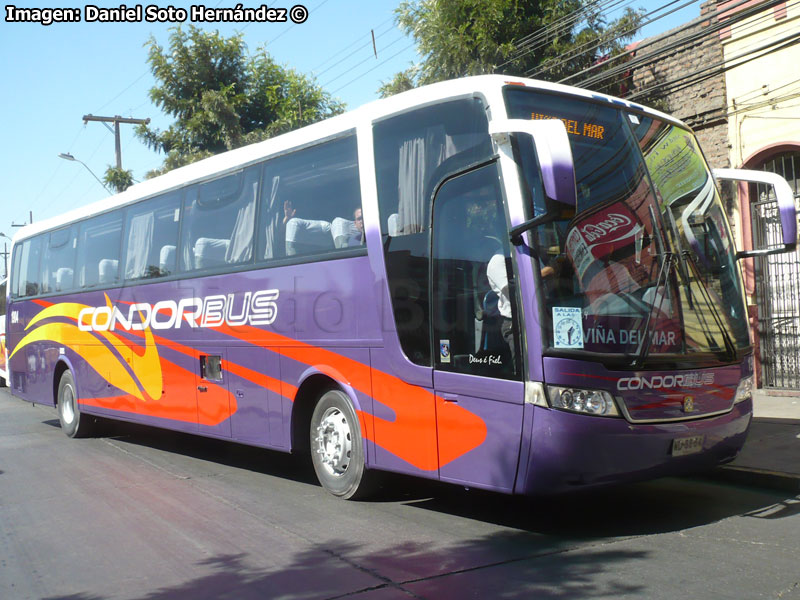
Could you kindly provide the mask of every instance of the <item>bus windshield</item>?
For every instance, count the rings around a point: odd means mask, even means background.
[[[702,354],[712,363],[730,363],[750,345],[743,294],[729,225],[715,185],[693,133],[674,124],[603,101],[589,101],[515,87],[504,90],[510,118],[562,119],[569,134],[576,172],[577,204],[574,213],[547,220],[533,230],[534,251],[539,261],[543,338],[550,354],[602,354],[605,363],[641,368],[648,364],[679,361],[688,354],[695,362]],[[531,192],[534,217],[545,213],[543,191],[535,183],[535,160],[521,149],[521,158]]]

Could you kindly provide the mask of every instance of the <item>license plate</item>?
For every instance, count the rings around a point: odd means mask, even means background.
[[[690,437],[674,439],[672,446],[672,456],[682,456],[697,453],[701,451],[703,447],[704,436],[702,435]]]

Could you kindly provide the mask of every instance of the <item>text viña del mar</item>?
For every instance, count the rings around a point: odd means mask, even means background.
[[[89,4],[81,8],[24,8],[11,5],[5,5],[5,23],[36,23],[47,26],[57,23],[76,23],[81,22],[94,23],[111,22],[116,23],[159,22],[182,23],[187,21],[194,22],[245,22],[282,23],[290,20],[294,23],[304,23],[308,17],[308,9],[303,5],[298,4],[288,8],[273,7],[263,4],[257,7],[245,7],[240,3],[231,8],[211,8],[204,5],[193,5],[186,9],[173,6],[145,5],[140,4],[129,6],[123,4],[117,7],[100,7]]]

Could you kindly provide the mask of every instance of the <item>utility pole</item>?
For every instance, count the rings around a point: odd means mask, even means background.
[[[4,241],[4,245],[3,252],[0,253],[3,257],[4,271],[4,277],[7,278],[8,276],[8,265],[7,258],[9,254],[7,246],[7,245]]]
[[[150,118],[145,119],[125,118],[120,116],[106,117],[94,116],[90,114],[83,116],[84,125],[90,121],[95,121],[102,122],[110,130],[115,134],[116,169],[122,169],[120,135],[120,123],[133,124],[149,124]],[[105,124],[114,122],[114,130]]]

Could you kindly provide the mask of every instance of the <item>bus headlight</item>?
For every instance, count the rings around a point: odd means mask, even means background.
[[[753,376],[752,375],[742,379],[737,388],[734,399],[734,404],[750,399],[752,399],[753,381]]]
[[[547,386],[548,394],[551,407],[578,413],[599,416],[619,417],[620,415],[613,397],[607,391],[581,389],[556,386]]]

